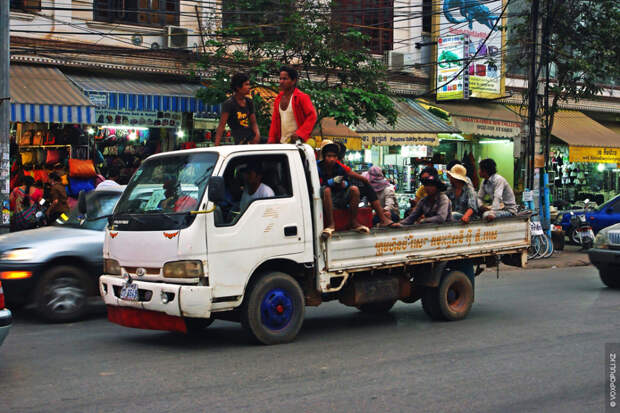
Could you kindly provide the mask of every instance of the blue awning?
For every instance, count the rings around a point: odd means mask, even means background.
[[[220,113],[219,105],[205,105],[196,95],[201,86],[200,84],[177,82],[158,82],[146,80],[116,78],[78,74],[69,74],[69,78],[90,97],[91,101],[101,107],[108,109],[147,111],[192,112],[203,112]]]
[[[60,70],[54,67],[12,64],[10,68],[10,121],[15,122],[75,123],[86,124],[92,124],[95,119],[94,107],[86,97],[64,76]]]

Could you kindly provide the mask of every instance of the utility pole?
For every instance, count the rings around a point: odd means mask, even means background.
[[[10,0],[0,0],[0,209],[1,213],[0,224],[0,233],[8,232],[9,228],[9,204],[10,162],[9,111],[10,104],[9,95],[9,77],[10,43],[9,25],[10,17]]]
[[[528,80],[528,119],[529,129],[526,159],[527,159],[527,186],[531,191],[534,187],[534,172],[535,162],[536,140],[537,93],[538,85],[537,67],[538,47],[539,0],[533,0],[531,10],[531,58],[529,75]]]

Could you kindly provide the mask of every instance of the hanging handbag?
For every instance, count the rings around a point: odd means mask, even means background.
[[[60,162],[60,151],[55,149],[48,149],[47,151],[46,162],[44,163],[52,165],[57,163]]]
[[[25,131],[20,138],[19,143],[20,146],[28,146],[32,144],[32,132],[28,130],[29,131]]]
[[[21,159],[22,165],[28,165],[32,164],[34,159],[33,152],[27,151],[21,153]]]
[[[54,145],[56,144],[56,140],[55,136],[51,131],[47,131],[46,135],[45,133],[44,145]]]
[[[92,178],[96,177],[96,173],[93,161],[90,160],[73,159],[69,159],[69,174],[71,178],[80,178],[85,179]]]
[[[32,145],[36,145],[38,146],[43,145],[44,140],[43,139],[43,131],[39,131],[41,130],[38,131],[37,130],[32,139]]]

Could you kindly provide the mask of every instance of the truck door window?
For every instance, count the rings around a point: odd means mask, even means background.
[[[230,226],[235,224],[244,213],[255,202],[259,201],[264,202],[269,198],[287,198],[293,196],[291,177],[287,155],[254,155],[250,156],[238,156],[229,161],[223,174],[226,185],[226,201],[216,206],[215,221],[216,226]],[[258,185],[258,189],[250,195],[250,190]]]

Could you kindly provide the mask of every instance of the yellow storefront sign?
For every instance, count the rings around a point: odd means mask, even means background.
[[[615,163],[620,164],[620,148],[590,147],[569,146],[569,161],[574,162],[608,163]]]
[[[319,136],[315,136],[314,138],[316,142],[316,146],[320,147],[322,140],[330,140],[335,143],[339,142],[345,145],[348,150],[352,150],[357,151],[362,150],[362,138],[351,137],[331,136],[325,136],[322,138]]]

